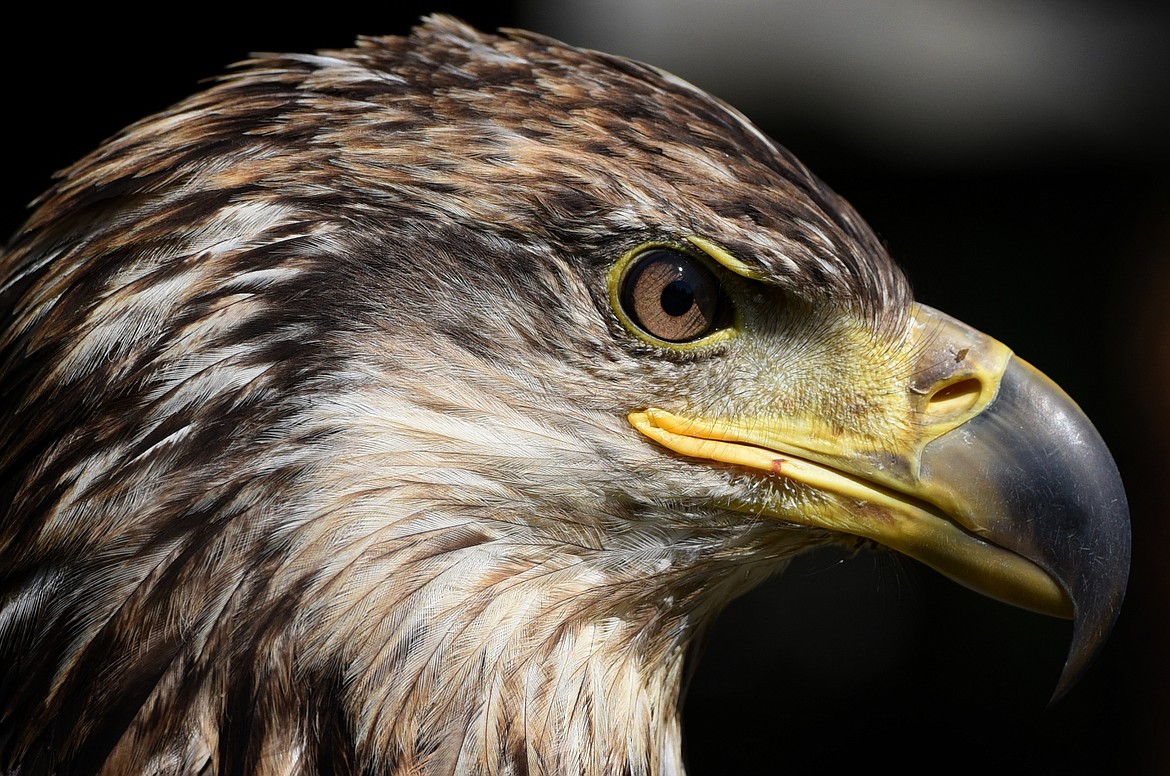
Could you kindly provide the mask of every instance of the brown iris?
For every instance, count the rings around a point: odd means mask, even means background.
[[[677,250],[661,248],[648,251],[635,259],[622,281],[620,300],[625,312],[636,325],[655,338],[672,343],[685,343],[704,337],[725,325],[728,305],[720,284],[712,270],[701,260]]]

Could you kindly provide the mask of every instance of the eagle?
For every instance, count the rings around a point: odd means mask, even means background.
[[[788,152],[730,107],[656,68],[513,29],[485,35],[447,17],[430,17],[408,36],[359,39],[352,49],[253,57],[198,94],[124,130],[58,176],[0,258],[0,772],[7,774],[683,774],[679,705],[689,655],[726,603],[817,546],[890,547],[988,596],[1075,622],[1059,695],[1081,674],[1113,624],[1124,593],[1131,545],[1125,491],[1105,443],[1069,397],[999,341],[914,300],[907,281],[864,221]]]

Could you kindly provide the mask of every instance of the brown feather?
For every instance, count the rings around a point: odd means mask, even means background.
[[[437,16],[406,38],[364,39],[347,51],[254,58],[206,91],[127,129],[62,174],[10,245],[0,268],[0,393],[7,408],[0,429],[0,771],[13,774],[680,773],[677,701],[685,649],[725,602],[827,535],[754,521],[712,505],[726,501],[736,475],[723,469],[661,471],[660,458],[625,424],[624,413],[649,402],[683,404],[699,393],[682,364],[629,337],[609,309],[604,274],[617,257],[639,243],[702,233],[750,263],[781,294],[851,310],[877,327],[897,324],[910,300],[905,283],[863,221],[794,159],[725,105],[652,68],[517,31],[489,36]]]

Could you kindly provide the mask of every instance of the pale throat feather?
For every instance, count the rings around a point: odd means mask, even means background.
[[[563,469],[595,470],[607,430],[601,416],[589,435],[564,434],[527,416],[512,384],[509,408],[488,406],[494,425],[477,426],[470,406],[453,412],[458,393],[444,394],[439,380],[405,398],[380,380],[372,394],[359,391],[335,399],[345,410],[347,453],[321,463],[317,473],[333,486],[305,491],[329,494],[308,519],[287,534],[288,572],[313,571],[291,635],[297,659],[310,674],[341,667],[356,749],[376,761],[380,753],[397,752],[403,773],[497,763],[499,773],[525,772],[522,764],[540,762],[550,773],[681,773],[679,698],[687,650],[726,602],[763,579],[815,539],[804,532],[787,547],[775,543],[775,528],[755,534],[734,523],[690,524],[676,515],[616,512],[611,492],[629,487],[623,482],[563,478]],[[771,543],[755,564],[738,561],[729,544]],[[480,412],[493,401],[491,390],[475,398]],[[342,417],[318,404],[316,417]]]

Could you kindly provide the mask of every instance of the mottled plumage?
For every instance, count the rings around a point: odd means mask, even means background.
[[[847,385],[849,343],[905,340],[911,299],[905,282],[866,225],[799,163],[724,104],[655,69],[516,31],[493,37],[437,17],[409,36],[362,40],[351,50],[254,58],[199,95],[129,128],[62,174],[10,245],[0,265],[0,393],[5,411],[0,428],[0,772],[129,774],[490,773],[681,773],[677,702],[685,652],[723,604],[811,545],[861,540],[734,509],[752,491],[795,510],[817,498],[803,485],[722,465],[673,464],[626,421],[629,411],[651,406],[716,415],[758,376],[732,358],[734,342],[689,352],[663,349],[631,335],[612,308],[606,273],[635,246],[701,235],[750,265],[758,306],[788,332],[768,347],[768,360],[789,374],[775,401],[792,407],[824,380],[875,439],[886,433],[873,389]],[[910,375],[910,358],[890,352],[890,374]],[[809,351],[824,356],[815,374],[801,365]]]

